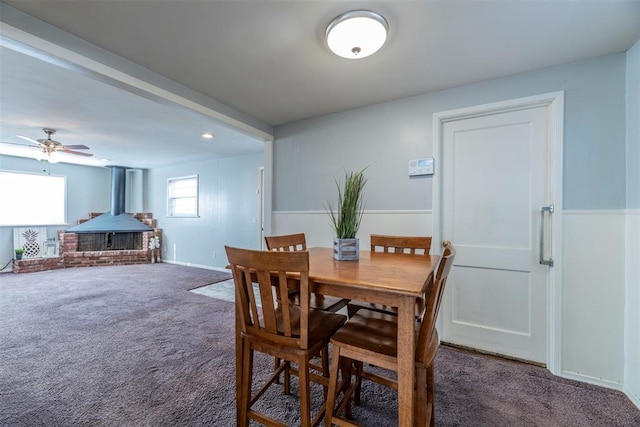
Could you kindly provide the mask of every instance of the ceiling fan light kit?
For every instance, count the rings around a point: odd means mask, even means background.
[[[327,43],[329,47],[336,55],[350,59],[361,59],[371,55],[376,52],[383,46],[386,41],[389,28],[388,23],[385,18],[374,12],[367,10],[355,10],[337,16],[328,26],[325,34]]]

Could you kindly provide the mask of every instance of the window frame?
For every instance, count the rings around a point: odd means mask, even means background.
[[[176,177],[167,178],[166,207],[167,207],[166,214],[167,218],[199,218],[199,174],[184,176]],[[177,196],[171,197],[172,183],[188,181],[191,180],[195,180],[195,195],[182,196],[176,197]],[[194,199],[194,211],[192,212],[174,214],[172,208],[172,201],[179,199]]]

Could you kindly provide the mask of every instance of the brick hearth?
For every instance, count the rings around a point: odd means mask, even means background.
[[[63,230],[58,230],[59,250],[59,256],[55,257],[22,259],[18,261],[14,260],[13,267],[13,273],[26,273],[65,268],[102,266],[109,265],[122,265],[152,263],[151,252],[148,248],[150,239],[156,236],[162,238],[161,229],[157,228],[157,221],[153,218],[151,213],[136,213],[134,217],[153,229],[149,232],[143,232],[142,245],[143,249],[137,250],[84,251],[77,251],[78,239],[78,233],[67,233]],[[99,213],[91,213],[90,219],[101,214]],[[161,259],[160,249],[157,249],[157,258]],[[78,223],[87,221],[88,219],[82,219]]]

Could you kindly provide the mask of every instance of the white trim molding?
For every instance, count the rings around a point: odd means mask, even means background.
[[[590,376],[585,374],[568,371],[563,370],[560,376],[564,378],[586,383],[619,391],[623,391],[623,385],[617,382],[611,381],[601,378]]]
[[[624,384],[621,391],[622,391],[637,408],[640,409],[640,396],[635,395],[633,391],[625,384]]]
[[[565,210],[561,213],[565,216],[588,215],[592,216],[595,215],[624,215],[633,214],[633,210],[622,209],[590,210],[573,210]],[[637,210],[636,214],[640,214],[640,210]]]
[[[374,233],[381,234],[406,235],[432,235],[432,210],[364,210],[363,219],[358,234],[361,248],[369,247],[369,235]],[[272,211],[271,234],[278,235],[303,232],[306,236],[307,246],[333,247],[333,234],[329,217],[326,211],[320,210],[307,210],[303,211]]]
[[[188,262],[174,261],[163,259],[161,262],[168,264],[171,264],[184,266],[204,269],[222,272],[226,272],[228,273],[232,272],[229,269],[217,267],[210,266]]]

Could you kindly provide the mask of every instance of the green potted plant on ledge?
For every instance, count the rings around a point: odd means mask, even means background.
[[[334,251],[334,258],[337,260],[357,260],[359,257],[359,240],[356,236],[361,222],[364,211],[364,207],[363,190],[367,180],[364,175],[366,167],[358,172],[345,172],[345,180],[343,186],[336,180],[336,184],[338,191],[338,199],[337,208],[334,210],[330,203],[327,208],[335,234],[333,245]]]
[[[21,260],[23,256],[24,250],[23,248],[17,248],[14,250],[15,254],[15,259],[17,260]]]

